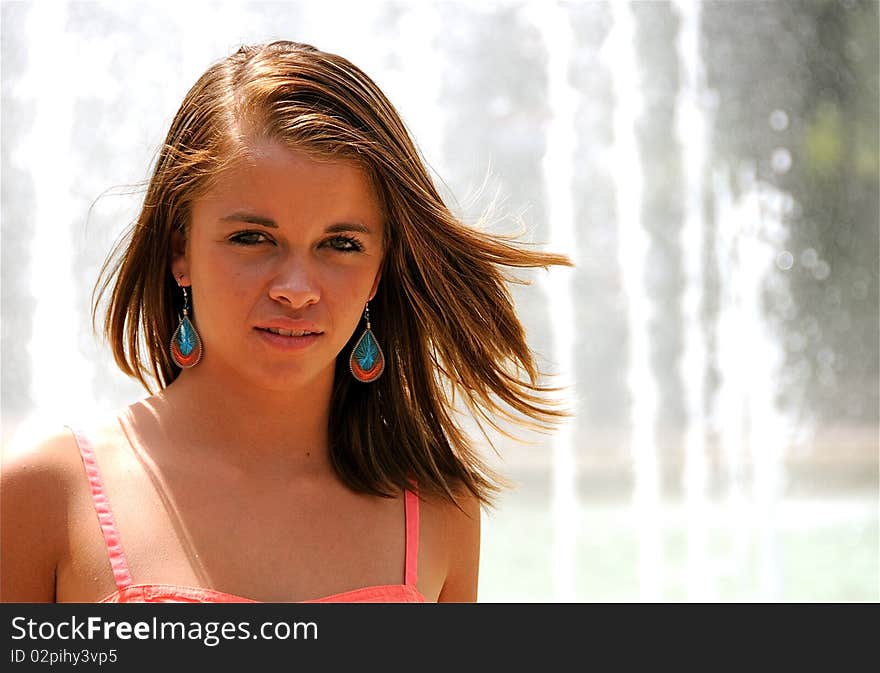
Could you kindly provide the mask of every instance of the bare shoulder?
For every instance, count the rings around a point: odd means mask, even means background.
[[[73,479],[78,478],[82,470],[80,457],[75,438],[69,429],[62,426],[17,441],[3,447],[2,456],[2,470],[0,476],[2,480],[4,504],[9,506],[30,505],[38,510],[42,510],[56,500],[58,495],[66,492]],[[47,498],[52,502],[45,502]]]
[[[481,504],[478,498],[465,489],[459,489],[456,493],[457,505],[448,501],[435,502],[434,506],[438,508],[443,524],[447,563],[446,576],[437,602],[475,602],[477,598],[478,575],[480,554],[481,514]]]
[[[66,524],[68,499],[77,478],[81,479],[81,462],[74,437],[68,429],[60,427],[3,447],[0,474],[0,602],[48,602],[54,600],[56,566],[67,538]]]

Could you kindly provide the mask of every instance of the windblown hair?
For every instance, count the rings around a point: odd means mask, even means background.
[[[509,437],[494,416],[534,429],[548,430],[570,413],[547,395],[560,389],[538,385],[541,377],[515,311],[507,282],[524,282],[503,273],[501,267],[530,268],[572,264],[566,256],[523,249],[509,236],[491,235],[466,225],[454,216],[438,194],[398,113],[373,81],[346,59],[299,43],[281,41],[245,47],[209,68],[189,91],[174,118],[151,177],[139,216],[105,261],[93,293],[92,320],[96,321],[99,303],[112,284],[103,330],[119,367],[152,393],[148,378],[165,388],[180,374],[167,350],[181,310],[179,291],[171,272],[172,231],[188,232],[191,204],[211,187],[216,176],[246,152],[249,141],[270,139],[320,159],[353,161],[369,175],[383,210],[386,247],[378,292],[370,304],[374,332],[387,358],[383,376],[368,385],[353,380],[346,362],[358,335],[357,329],[337,359],[329,423],[331,461],[340,478],[355,491],[390,497],[415,479],[420,489],[455,502],[463,487],[487,505],[507,482],[482,460],[455,418],[455,397],[460,397],[482,430],[482,419]],[[196,326],[199,306],[193,306]]]

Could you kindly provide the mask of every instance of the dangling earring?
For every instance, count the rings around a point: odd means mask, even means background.
[[[188,317],[189,307],[186,288],[182,287],[184,298],[183,314],[171,340],[170,351],[172,359],[181,368],[190,368],[194,366],[200,361],[203,349],[201,340],[194,326]]]
[[[371,330],[369,314],[369,303],[367,302],[364,315],[366,322],[366,328],[351,352],[349,364],[351,372],[355,379],[361,382],[367,383],[375,381],[384,371],[385,362],[383,353]]]

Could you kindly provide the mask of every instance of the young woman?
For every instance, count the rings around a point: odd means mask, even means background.
[[[97,428],[65,427],[29,449],[6,458],[2,475],[2,600],[23,602],[302,601],[474,601],[477,597],[481,507],[502,485],[456,422],[456,400],[495,428],[497,415],[547,428],[564,415],[542,385],[499,267],[535,267],[569,263],[564,256],[529,251],[462,225],[442,203],[395,109],[371,80],[347,60],[300,43],[276,42],[240,49],[204,73],[182,102],[157,161],[138,220],[101,271],[93,311],[110,288],[104,328],[119,366],[152,394]]]

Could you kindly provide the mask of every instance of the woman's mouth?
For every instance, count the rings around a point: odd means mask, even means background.
[[[318,334],[318,332],[314,332],[306,330],[286,330],[278,328],[256,328],[263,330],[276,334],[287,337],[294,336],[300,337],[305,336],[312,334]]]
[[[306,330],[286,330],[278,328],[263,328],[257,327],[255,330],[263,342],[269,345],[282,350],[298,350],[306,348],[315,342],[324,333],[318,332],[313,332]]]

